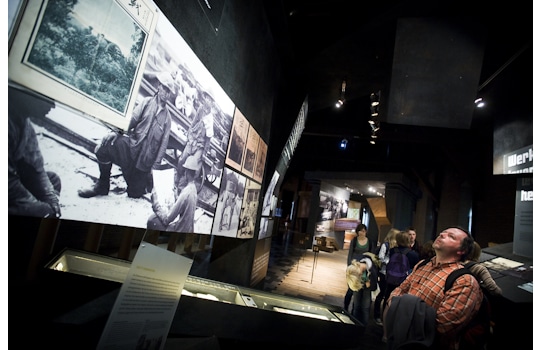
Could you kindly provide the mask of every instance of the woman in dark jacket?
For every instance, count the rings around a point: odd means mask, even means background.
[[[370,241],[367,235],[367,226],[361,223],[357,225],[355,231],[357,235],[350,241],[349,251],[347,261],[347,266],[349,266],[353,259],[359,261],[364,257],[363,253],[373,253],[375,249],[375,243]],[[358,305],[355,307],[353,304],[353,316],[357,317],[362,324],[367,325],[369,313],[369,307],[367,310],[367,315],[355,315],[355,308],[359,314],[360,309],[365,309]],[[344,300],[344,309],[348,311],[350,303],[354,295],[353,289],[348,288]],[[362,294],[355,297],[355,300],[360,300],[364,301],[363,295],[364,293],[366,297],[365,299],[367,304],[367,295],[369,294],[369,301],[371,301],[371,291],[362,289],[356,293]]]

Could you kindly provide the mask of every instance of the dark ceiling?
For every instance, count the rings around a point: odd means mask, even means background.
[[[303,99],[308,96],[308,113],[306,125],[287,174],[291,176],[308,171],[327,172],[405,172],[421,178],[445,168],[448,164],[458,169],[469,169],[474,163],[475,152],[492,152],[493,123],[520,114],[532,115],[532,3],[520,7],[491,1],[387,1],[369,2],[348,0],[267,0],[264,5],[282,64],[289,98],[278,102],[286,111],[281,130],[271,136],[284,144]],[[372,130],[368,122],[371,117],[369,97],[372,92],[380,93],[379,128],[375,145],[370,145]],[[335,101],[341,96],[342,81],[346,82],[345,103],[341,109],[335,109]],[[481,110],[475,108],[474,99],[482,96],[488,105]],[[338,145],[345,137],[348,141],[347,150],[340,150]],[[354,179],[337,179],[336,184],[351,183]],[[354,186],[363,186],[369,181],[382,179],[364,179]]]

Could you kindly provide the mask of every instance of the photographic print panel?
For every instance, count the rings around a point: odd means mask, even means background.
[[[258,145],[260,139],[259,135],[255,129],[251,125],[249,128],[246,145],[245,154],[242,165],[242,173],[249,177],[253,177],[255,166]]]
[[[262,183],[266,162],[267,150],[267,145],[263,140],[262,138],[259,138],[259,144],[257,150],[256,162],[255,169],[253,176],[253,177],[257,182]]]
[[[198,155],[199,167],[197,174],[197,201],[194,226],[195,233],[210,234],[212,227],[232,124],[234,109],[234,104],[167,19],[161,14],[155,28],[149,56],[135,101],[135,110],[146,99],[156,96],[158,74],[169,74],[175,83],[165,107],[172,119],[165,152],[156,172],[168,170],[176,172],[184,157]],[[110,174],[110,189],[107,195],[100,195],[89,198],[79,197],[78,192],[92,187],[100,177],[100,171],[94,151],[104,138],[119,131],[116,127],[70,105],[51,100],[51,109],[32,119],[45,164],[45,169],[57,172],[62,180],[62,192],[59,198],[62,218],[73,220],[146,228],[148,218],[153,214],[151,194],[152,185],[147,186],[146,191],[140,198],[132,198],[127,195],[127,184],[121,167],[113,163]],[[27,102],[41,93],[9,81],[14,88],[28,92],[27,101],[10,103],[10,110],[25,111],[27,115],[37,116],[35,111],[28,111],[36,104]],[[190,142],[190,133],[194,134],[196,130],[200,131],[208,147],[203,151],[186,147]],[[203,114],[201,106],[203,99],[209,107]],[[22,215],[41,216],[28,211]],[[18,200],[18,195],[10,195],[10,200]],[[129,137],[129,133],[121,133],[123,137]],[[174,188],[175,183],[168,186]]]
[[[157,9],[153,3],[139,0],[135,6],[129,0],[109,0],[49,1],[29,0],[9,54],[9,79],[122,129],[127,129],[129,122],[129,113],[134,104],[134,94],[140,81],[141,71],[158,17]]]
[[[247,179],[243,199],[240,216],[240,219],[237,238],[249,239],[254,236],[260,192],[261,185],[250,179]]]
[[[227,167],[225,167],[220,191],[213,224],[212,233],[213,235],[230,237],[237,237],[237,232],[239,225],[240,216],[243,200],[246,182],[246,177]]]
[[[248,121],[237,107],[234,112],[233,126],[232,127],[230,138],[228,145],[228,149],[227,153],[226,164],[238,171],[241,171],[245,150],[249,128],[250,126]]]

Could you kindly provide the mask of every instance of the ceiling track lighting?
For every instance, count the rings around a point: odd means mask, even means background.
[[[380,128],[380,122],[376,119],[379,115],[380,97],[381,94],[379,90],[377,93],[374,92],[370,94],[370,107],[371,117],[368,121],[372,130],[372,133],[370,143],[375,145],[375,140],[377,137],[377,132]]]
[[[338,108],[342,107],[345,102],[345,98],[346,82],[344,79],[341,85],[341,90],[339,99],[336,102],[335,106]]]

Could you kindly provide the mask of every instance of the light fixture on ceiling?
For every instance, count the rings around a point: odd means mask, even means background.
[[[345,137],[344,140],[343,138],[340,144],[340,149],[345,150],[347,147],[348,141]]]
[[[355,193],[359,194],[360,192],[359,190],[354,188],[350,186],[346,183],[345,184],[346,190],[350,192],[351,193]]]
[[[371,129],[372,127],[372,132],[377,132],[380,128],[380,123],[378,122],[372,122],[374,123],[370,123]]]
[[[485,106],[485,103],[482,98],[477,98],[474,102],[477,108],[481,108]]]
[[[380,101],[380,92],[378,93],[371,93],[370,96],[371,106],[373,106],[374,107],[379,105]]]
[[[378,137],[377,133],[378,129],[378,128],[376,129],[372,129],[371,140],[370,139],[370,144],[375,144]]]
[[[346,82],[344,79],[341,85],[341,89],[340,96],[335,105],[337,107],[335,108],[339,108],[342,107],[345,102],[345,98]]]

